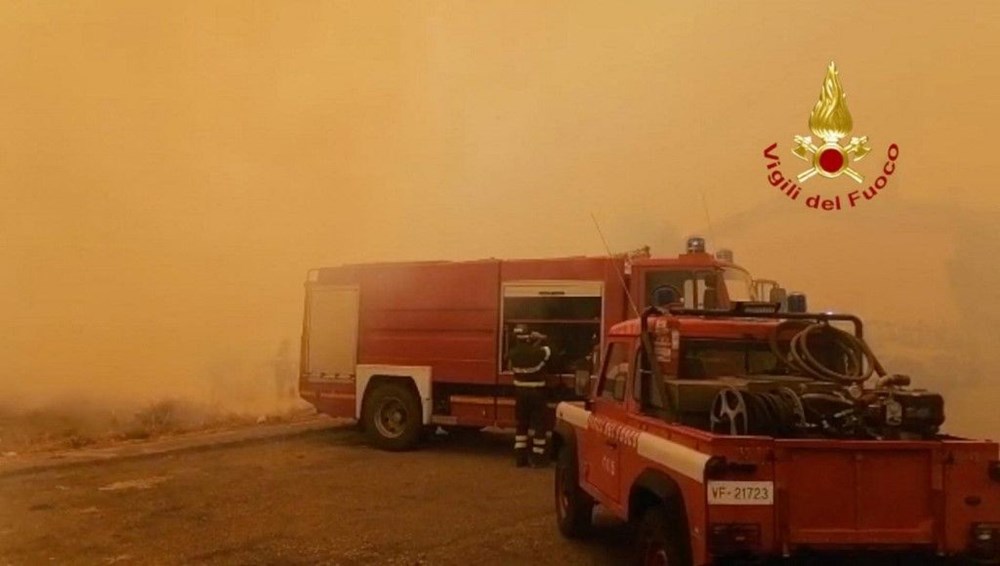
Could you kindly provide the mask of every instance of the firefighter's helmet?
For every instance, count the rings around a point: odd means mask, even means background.
[[[526,326],[521,324],[519,324],[514,327],[513,332],[514,338],[518,340],[527,340],[531,337]]]

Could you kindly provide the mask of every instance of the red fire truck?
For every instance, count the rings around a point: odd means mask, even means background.
[[[698,565],[813,556],[830,564],[925,564],[947,557],[957,563],[1000,564],[1000,464],[997,444],[941,434],[945,406],[939,394],[910,387],[910,377],[887,373],[863,339],[861,320],[852,315],[777,312],[776,305],[745,303],[722,309],[650,308],[639,317],[613,326],[608,336],[602,369],[586,404],[559,403],[553,442],[557,456],[555,495],[558,527],[571,538],[589,532],[595,503],[636,526],[638,564]]]
[[[307,279],[299,388],[301,396],[327,415],[358,419],[376,446],[394,450],[412,448],[428,426],[462,427],[513,426],[513,381],[505,360],[514,325],[522,324],[547,336],[554,355],[548,364],[555,400],[581,398],[590,380],[590,364],[612,325],[634,315],[645,306],[680,302],[692,308],[726,305],[764,295],[794,303],[774,281],[754,281],[747,271],[733,263],[731,252],[707,253],[702,238],[691,238],[686,253],[674,258],[649,258],[648,248],[612,257],[359,264],[311,270]]]

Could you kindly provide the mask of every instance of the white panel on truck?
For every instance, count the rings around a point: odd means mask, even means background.
[[[310,379],[331,379],[352,377],[355,373],[358,335],[359,289],[355,286],[315,286],[310,289],[309,298],[309,315],[307,324],[308,336],[308,370]]]
[[[542,281],[528,281],[506,282],[503,286],[503,297],[603,297],[603,283],[599,281]]]

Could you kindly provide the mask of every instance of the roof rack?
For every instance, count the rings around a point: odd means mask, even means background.
[[[786,320],[809,320],[829,322],[834,321],[850,322],[854,325],[855,335],[859,338],[863,338],[863,324],[860,318],[852,314],[822,313],[797,313],[772,311],[768,313],[767,309],[758,307],[769,305],[776,305],[777,303],[744,302],[735,304],[731,310],[709,309],[699,309],[671,307],[666,311],[659,309],[662,314],[669,314],[677,316],[697,316],[709,318],[748,318]],[[749,309],[742,305],[752,305]]]

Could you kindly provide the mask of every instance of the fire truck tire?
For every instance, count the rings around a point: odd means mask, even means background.
[[[665,566],[690,566],[690,562],[686,560],[679,540],[680,534],[673,528],[665,509],[657,505],[646,510],[639,523],[637,530],[637,543],[635,547],[637,554],[634,561],[636,565],[650,566],[654,565]]]
[[[565,445],[560,449],[556,463],[555,486],[555,501],[558,526],[561,533],[568,538],[581,538],[589,534],[592,528],[593,509],[595,504],[593,498],[582,489],[579,484],[578,462],[575,447],[571,445]]]
[[[363,409],[364,428],[370,443],[378,448],[391,451],[402,451],[414,448],[420,441],[423,431],[421,408],[416,392],[412,388],[397,382],[384,382],[376,385],[365,398]]]

